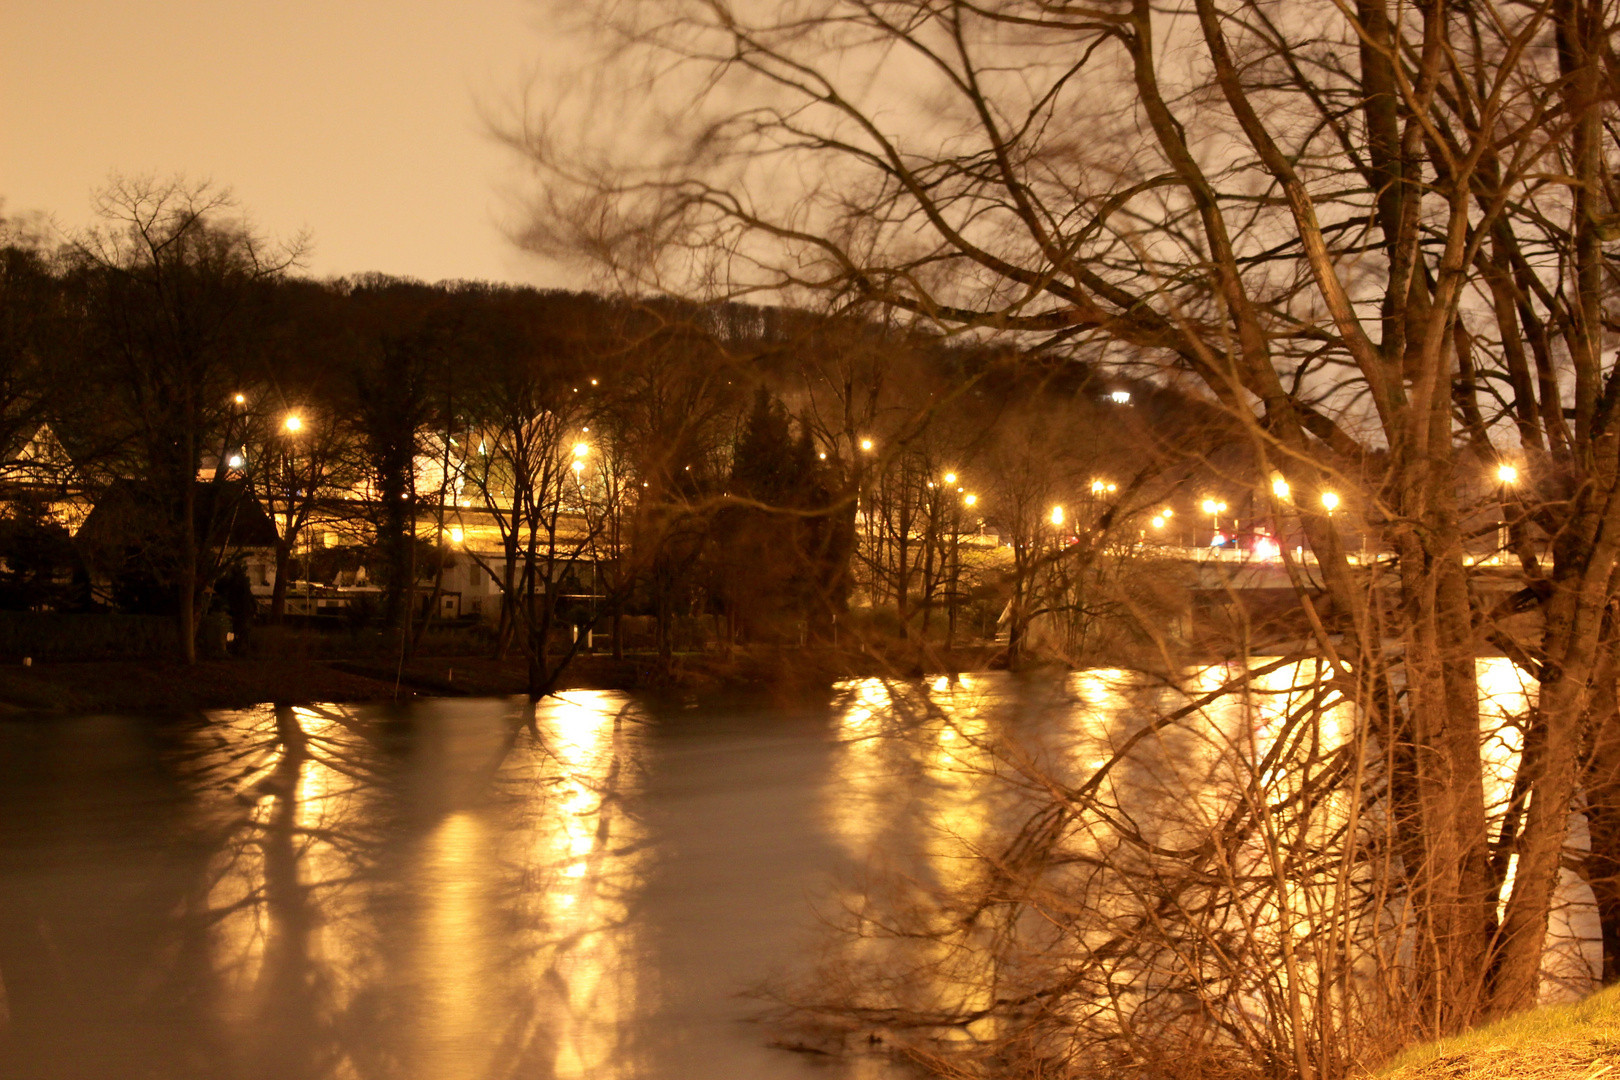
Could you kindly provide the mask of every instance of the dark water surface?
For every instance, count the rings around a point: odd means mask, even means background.
[[[116,716],[0,722],[0,1078],[28,1078],[548,1078],[873,1078],[896,1075],[879,1061],[836,1062],[770,1047],[771,1031],[745,1019],[758,1005],[737,993],[804,955],[817,898],[860,860],[859,847],[898,827],[894,806],[858,797],[863,760],[847,693],[791,708],[683,708],[611,693],[575,693],[538,707],[536,737],[520,725],[522,705],[506,701],[432,701],[403,706],[266,707],[187,719]]]

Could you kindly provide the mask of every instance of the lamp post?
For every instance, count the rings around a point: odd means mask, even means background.
[[[596,617],[596,596],[599,578],[599,561],[597,548],[593,538],[591,545],[592,577],[589,586],[588,624],[584,632],[586,652],[594,652],[594,629]],[[583,475],[591,449],[588,443],[581,441],[572,446],[572,461],[570,467],[574,475],[580,513],[588,518],[586,499],[583,490]],[[596,379],[591,383],[596,386]]]
[[[1498,527],[1498,555],[1505,561],[1510,544],[1510,532],[1507,514],[1510,490],[1518,479],[1518,469],[1511,464],[1503,463],[1498,466],[1497,473],[1500,489],[1501,520]]]
[[[299,477],[297,473],[296,456],[291,439],[303,430],[303,419],[295,412],[289,412],[284,418],[282,426],[289,438],[286,444],[285,456],[288,478],[286,509],[287,528],[289,532],[293,530],[296,512],[294,505],[297,495]],[[309,618],[313,610],[312,584],[313,537],[307,534],[305,576],[306,589],[304,614],[306,631],[310,626]]]
[[[1211,551],[1216,547],[1216,539],[1219,535],[1219,514],[1227,510],[1227,503],[1213,498],[1206,498],[1201,505],[1202,510],[1210,515],[1212,523],[1212,536],[1210,546]]]
[[[960,540],[962,507],[972,505],[970,496],[964,495],[959,499],[953,500],[951,514],[951,536],[948,557],[948,589],[946,651],[953,649],[957,619],[958,595],[960,576]],[[954,485],[958,479],[955,473],[946,473],[946,484]],[[955,490],[960,495],[961,488]]]

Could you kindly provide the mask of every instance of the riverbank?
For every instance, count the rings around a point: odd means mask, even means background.
[[[1465,1076],[1474,1080],[1588,1080],[1612,1076],[1620,1066],[1620,987],[1612,987],[1579,1002],[1533,1010],[1469,1032],[1409,1050],[1376,1075],[1383,1080],[1439,1080]]]
[[[52,713],[183,711],[244,707],[270,701],[293,704],[390,700],[427,696],[500,696],[524,693],[527,679],[522,661],[469,656],[417,658],[402,665],[381,660],[249,659],[202,660],[192,666],[152,661],[90,661],[0,665],[0,713],[48,712]],[[663,670],[653,655],[633,655],[619,661],[604,655],[578,656],[565,671],[561,689],[666,690],[700,694],[740,691],[791,694],[846,678],[879,675],[910,677],[936,673],[985,670],[994,652],[988,646],[929,656],[892,650],[888,653],[823,650],[736,650],[731,654],[677,654],[671,670]]]

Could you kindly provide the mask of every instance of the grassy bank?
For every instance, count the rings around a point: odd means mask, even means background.
[[[1434,1080],[1458,1078],[1473,1080],[1592,1080],[1620,1076],[1620,987],[1612,987],[1578,1003],[1534,1010],[1467,1033],[1410,1050],[1375,1075],[1390,1080]]]

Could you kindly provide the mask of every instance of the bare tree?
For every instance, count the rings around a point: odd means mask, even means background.
[[[1259,475],[1283,478],[1269,512],[1296,521],[1321,575],[1321,595],[1300,587],[1326,684],[1355,704],[1361,731],[1387,753],[1389,817],[1404,822],[1394,867],[1423,947],[1408,973],[1410,999],[1435,1033],[1533,1003],[1586,726],[1612,724],[1615,572],[1620,563],[1620,444],[1614,437],[1616,372],[1603,364],[1608,239],[1614,235],[1614,7],[1597,0],[1398,6],[1371,0],[1321,9],[1207,0],[1167,11],[1140,0],[1083,3],[842,0],[785,8],[699,0],[601,11],[620,61],[647,58],[673,74],[648,82],[682,109],[656,113],[645,146],[666,154],[626,166],[534,126],[512,136],[549,170],[551,199],[529,237],[537,245],[588,253],[643,285],[775,291],[895,310],[957,331],[1011,333],[1078,356],[1115,357],[1197,386],[1237,424]],[[1541,684],[1517,784],[1521,810],[1491,824],[1483,779],[1476,657],[1498,648]],[[1473,598],[1469,580],[1480,573],[1465,524],[1499,497],[1522,591],[1498,605]],[[1377,568],[1354,561],[1327,492],[1351,504],[1376,536]],[[1479,481],[1505,463],[1515,470],[1504,494]],[[1531,631],[1507,618],[1524,606],[1541,614]]]
[[[275,579],[272,587],[270,617],[277,624],[284,619],[292,559],[318,513],[355,486],[360,478],[350,428],[330,406],[288,401],[263,401],[243,407],[254,409],[241,449],[230,449],[220,467],[242,470],[276,528]],[[307,563],[304,570],[307,579],[311,572]]]
[[[97,211],[107,224],[78,236],[72,249],[85,295],[86,343],[90,358],[111,394],[109,420],[128,435],[124,443],[140,478],[142,500],[160,528],[165,575],[174,589],[184,660],[196,661],[196,623],[205,605],[233,509],[223,470],[216,470],[207,490],[197,483],[205,457],[224,459],[243,434],[236,400],[251,349],[250,314],[256,287],[282,274],[297,261],[300,246],[271,246],[236,219],[230,194],[209,185],[144,178],[117,178],[97,196]]]

